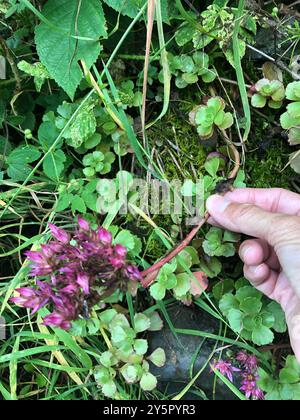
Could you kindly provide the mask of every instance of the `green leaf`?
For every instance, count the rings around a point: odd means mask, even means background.
[[[280,382],[286,384],[290,384],[299,382],[300,378],[298,372],[291,368],[284,368],[280,370],[279,376]]]
[[[299,101],[300,99],[300,82],[299,81],[295,82],[289,83],[286,89],[286,95],[287,99],[295,101]]]
[[[177,280],[177,283],[173,290],[176,296],[180,297],[185,295],[190,289],[191,285],[191,278],[189,274],[185,273],[181,273],[176,276]]]
[[[113,380],[112,380],[107,383],[103,385],[102,390],[103,394],[108,398],[113,398],[115,395],[117,391],[117,389],[116,385]]]
[[[226,112],[223,120],[221,124],[218,124],[218,127],[221,129],[225,130],[229,128],[233,125],[234,121],[233,116],[230,112]]]
[[[165,365],[166,361],[166,356],[165,351],[161,348],[157,348],[149,357],[149,359],[152,363],[158,367],[162,367]]]
[[[151,324],[149,317],[141,313],[137,313],[139,314],[135,314],[134,319],[134,328],[137,333],[140,333],[145,331],[149,329]]]
[[[146,353],[148,349],[148,344],[147,340],[143,339],[138,339],[134,341],[134,348],[136,352],[138,355],[142,355],[146,354]]]
[[[76,196],[73,196],[71,204],[71,209],[73,213],[80,212],[78,213],[83,213],[83,214],[87,212],[86,206],[84,200],[78,195],[74,195]]]
[[[300,143],[300,128],[294,127],[296,128],[291,128],[289,131],[289,144],[292,146],[299,145]]]
[[[50,75],[46,68],[43,64],[38,62],[33,64],[31,64],[23,60],[18,63],[18,68],[22,71],[31,76],[34,77],[34,81],[36,88],[37,92],[40,92],[42,87],[46,80],[50,78]]]
[[[28,177],[32,170],[32,168],[27,164],[33,162],[39,159],[41,155],[40,151],[36,148],[32,146],[23,146],[15,149],[10,153],[6,160],[6,162],[8,165],[7,173],[10,178],[15,181],[24,181]]]
[[[63,211],[69,207],[73,197],[73,195],[69,193],[62,193],[60,196],[56,206],[55,209],[56,212],[60,212]]]
[[[115,10],[123,15],[128,16],[131,18],[135,18],[138,13],[147,0],[104,0],[106,4],[113,8]],[[176,14],[173,5],[171,1],[165,0],[161,0],[161,9],[162,17],[163,21],[167,23],[169,22],[169,18]]]
[[[229,294],[225,294],[220,301],[219,305],[220,309],[225,316],[228,316],[230,310],[233,309],[233,308],[238,310],[239,308],[239,302],[237,299],[232,293],[227,293]]]
[[[163,322],[161,318],[158,313],[159,312],[154,311],[149,315],[150,321],[150,326],[149,331],[158,331],[162,330],[163,326]]]
[[[207,172],[214,178],[216,177],[220,166],[220,161],[218,157],[210,159],[205,163],[205,168],[206,172]]]
[[[138,371],[137,367],[132,365],[127,364],[123,366],[120,371],[123,376],[125,380],[128,384],[132,384],[136,382],[138,377]]]
[[[94,64],[100,54],[101,48],[98,39],[101,37],[106,38],[107,34],[105,17],[103,11],[100,0],[83,0],[80,9],[78,9],[79,3],[77,0],[48,0],[42,11],[42,15],[52,24],[51,26],[43,21],[36,27],[35,34],[35,38],[38,54],[41,62],[47,69],[54,80],[67,92],[72,100],[76,90],[83,76],[82,71],[78,63],[80,60],[84,60],[88,68]]]
[[[254,329],[252,333],[252,340],[256,345],[261,346],[266,345],[272,343],[274,339],[274,335],[272,331],[268,328],[263,325],[257,325]]]
[[[255,289],[254,287],[250,286],[243,286],[238,289],[236,294],[236,298],[241,302],[246,299],[250,297],[261,299],[262,297],[262,293]]]
[[[226,279],[219,282],[214,286],[212,291],[215,299],[219,300],[223,297],[222,296],[234,290],[234,281],[231,279]]]
[[[259,313],[262,307],[262,302],[258,299],[254,297],[246,297],[240,304],[240,309],[246,313],[248,314],[252,314]]]
[[[231,327],[235,332],[239,333],[242,331],[243,327],[243,314],[240,310],[236,309],[230,309],[227,316],[229,323]]]
[[[140,384],[142,390],[147,391],[151,391],[155,389],[157,385],[157,380],[155,376],[148,372],[149,373],[144,373],[141,379]]]
[[[193,39],[195,32],[195,28],[188,24],[187,24],[181,28],[176,32],[175,36],[175,40],[177,44],[177,45],[181,47],[185,45]]]
[[[261,108],[265,107],[265,106],[267,102],[267,98],[257,93],[258,94],[254,94],[251,99],[251,105],[256,108]]]
[[[299,151],[296,152],[291,154],[290,157],[290,162],[291,167],[296,173],[300,174],[300,155]]]
[[[274,301],[269,304],[268,303],[267,309],[274,317],[274,324],[273,328],[276,332],[281,333],[285,333],[287,329],[286,321],[284,312],[281,307],[277,302]]]
[[[62,150],[56,150],[56,151],[49,153],[45,158],[43,162],[43,169],[46,175],[51,179],[57,181],[59,180],[60,176],[64,169],[64,164],[66,160],[66,156]]]
[[[294,118],[287,112],[286,112],[282,114],[280,118],[280,122],[283,129],[290,129],[293,127],[297,127],[299,124],[299,118]]]
[[[288,105],[287,108],[288,114],[293,118],[298,118],[299,120],[299,126],[300,124],[300,100],[299,102],[295,102]]]
[[[150,293],[151,295],[155,300],[160,301],[164,299],[166,292],[166,288],[160,283],[154,283],[150,288]]]
[[[15,149],[11,152],[7,158],[7,163],[9,164],[20,163],[24,164],[31,163],[37,160],[41,157],[41,153],[38,149],[33,146],[22,146]]]

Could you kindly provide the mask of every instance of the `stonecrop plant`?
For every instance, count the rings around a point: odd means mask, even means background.
[[[101,354],[99,358],[100,364],[94,368],[94,376],[98,386],[100,387],[104,395],[109,398],[120,398],[115,380],[117,375],[123,377],[127,384],[139,383],[142,390],[147,391],[151,391],[155,389],[157,385],[157,378],[150,371],[149,361],[158,367],[163,367],[166,361],[165,351],[161,348],[157,348],[147,357],[148,347],[148,341],[144,338],[137,338],[138,335],[147,331],[160,331],[163,325],[161,320],[157,312],[153,312],[148,316],[142,313],[136,313],[134,317],[134,326],[131,326],[125,315],[118,313],[112,308],[102,312],[99,317],[102,325],[109,335],[106,339],[109,343],[109,349]]]
[[[285,88],[282,82],[278,80],[270,80],[263,78],[256,83],[251,90],[256,93],[254,93],[251,99],[251,103],[253,107],[258,108],[264,108],[267,103],[269,107],[273,109],[277,109],[281,108],[283,104],[283,100],[285,99]]]
[[[206,139],[211,137],[214,133],[216,127],[222,130],[226,130],[232,126],[234,121],[233,116],[230,112],[225,112],[226,105],[224,100],[220,97],[209,98],[206,105],[200,105],[195,111],[194,117],[194,121],[197,127],[197,131],[201,138]]]
[[[50,223],[49,225],[54,240],[42,246],[40,251],[29,251],[25,254],[31,262],[31,275],[37,278],[36,286],[16,289],[19,296],[11,298],[11,301],[26,308],[32,309],[32,315],[45,306],[52,312],[43,319],[43,324],[69,330],[76,319],[89,313],[95,305],[118,290],[136,290],[141,277],[139,270],[133,265],[126,263],[127,248],[118,244],[112,245],[112,236],[110,232],[101,227],[94,231],[86,220],[78,217],[78,227],[72,235]]]

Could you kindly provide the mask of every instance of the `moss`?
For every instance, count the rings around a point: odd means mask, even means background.
[[[195,178],[201,172],[208,153],[201,144],[195,128],[189,123],[189,119],[187,109],[170,112],[162,122],[156,124],[149,132],[149,140],[153,147],[155,147],[159,155],[164,172],[164,174],[169,181],[176,179],[191,178]],[[190,111],[193,107],[192,104],[188,107]]]
[[[262,188],[279,187],[287,189],[291,189],[291,181],[295,176],[293,170],[289,167],[282,171],[288,161],[288,157],[291,151],[288,145],[284,145],[284,140],[276,140],[265,150],[259,150],[253,153],[246,154],[246,163],[245,168],[247,176],[247,185],[251,187]]]

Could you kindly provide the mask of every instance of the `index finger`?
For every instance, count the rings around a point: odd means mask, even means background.
[[[228,192],[226,195],[226,198],[233,202],[243,204],[253,204],[267,211],[274,213],[280,213],[290,215],[300,216],[300,195],[280,188],[261,189],[249,188],[242,189],[237,189],[232,192]]]

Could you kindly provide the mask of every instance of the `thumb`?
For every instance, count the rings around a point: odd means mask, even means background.
[[[214,195],[207,200],[207,210],[215,221],[224,228],[234,232],[244,233],[246,235],[267,240],[270,244],[269,240],[271,229],[281,216],[281,215],[269,212],[257,206],[250,204],[242,204],[230,201],[226,196]]]
[[[279,259],[282,268],[300,299],[300,284],[299,280],[300,264],[300,217],[269,212],[255,205],[235,203],[222,196],[214,195],[207,200],[207,210],[215,221],[224,228],[232,231],[242,233],[254,237],[266,240],[274,249]]]

